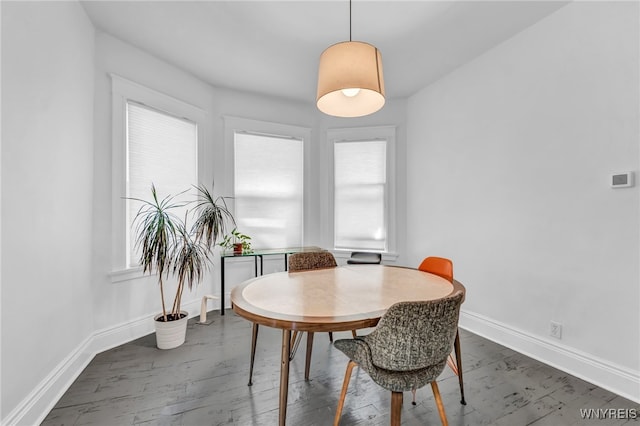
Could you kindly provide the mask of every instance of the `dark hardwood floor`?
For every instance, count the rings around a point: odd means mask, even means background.
[[[251,324],[228,310],[224,317],[215,312],[208,313],[215,322],[206,326],[195,324],[196,318],[190,321],[185,345],[165,352],[156,349],[154,333],[97,355],[68,390],[45,419],[44,425],[277,425],[278,416],[279,363],[281,331],[265,327],[260,328],[253,386],[247,386],[248,379]],[[457,380],[447,366],[438,382],[450,425],[547,426],[576,425],[623,425],[640,424],[639,419],[582,419],[580,410],[616,408],[640,416],[640,405],[461,329],[461,338],[467,406],[461,405]],[[315,335],[310,381],[304,381],[304,344],[291,364],[287,425],[332,425],[347,362],[346,357],[331,345],[326,332]],[[380,388],[363,372],[356,368],[353,373],[342,417],[341,425],[385,425],[389,423],[390,393]],[[430,386],[418,390],[416,406],[411,405],[411,392],[405,393],[402,415],[403,425],[441,425]],[[349,333],[335,333],[335,338],[351,338]]]

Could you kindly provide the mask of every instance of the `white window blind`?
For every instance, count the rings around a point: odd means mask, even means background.
[[[127,152],[126,183],[127,197],[137,198],[147,200],[151,200],[151,184],[155,185],[160,200],[169,195],[176,195],[186,190],[191,190],[176,199],[185,201],[194,199],[192,185],[197,185],[197,126],[194,122],[167,114],[134,102],[126,102],[126,136]],[[130,266],[138,265],[138,256],[134,249],[135,235],[131,225],[141,205],[141,202],[129,201],[127,209],[127,229],[128,251],[127,258]],[[172,211],[184,221],[186,207]]]
[[[334,146],[334,243],[335,249],[385,251],[387,247],[386,197],[387,179],[386,161],[387,145],[387,140],[373,140],[369,141],[335,141]]]
[[[253,248],[276,248],[301,246],[303,235],[303,141],[299,139],[241,132],[234,132],[234,182],[235,214],[238,230],[250,236]]]

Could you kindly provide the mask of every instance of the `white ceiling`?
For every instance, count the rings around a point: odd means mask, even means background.
[[[83,6],[96,27],[187,71],[209,84],[315,103],[318,59],[323,50],[332,44],[349,39],[349,0],[304,1],[237,1],[83,1]],[[374,44],[382,53],[387,98],[404,98],[536,22],[564,5],[567,1],[372,1],[354,0],[352,4],[352,39]]]

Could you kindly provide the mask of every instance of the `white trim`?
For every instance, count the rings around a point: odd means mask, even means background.
[[[40,424],[68,389],[97,354],[142,337],[154,332],[153,318],[156,313],[139,317],[123,323],[94,332],[54,368],[27,397],[22,400],[0,423],[4,426],[31,424]],[[182,308],[189,313],[189,318],[200,316],[200,309],[201,297],[194,300],[183,304]],[[216,307],[214,302],[213,310],[219,310],[219,301]]]
[[[87,338],[52,371],[44,378],[36,388],[31,391],[24,400],[2,420],[2,425],[36,424],[40,424],[51,409],[91,360],[94,356],[87,353],[91,338]]]
[[[336,259],[345,260],[345,261],[351,257],[352,251],[348,250],[332,249],[334,250],[330,250]],[[381,252],[382,258],[382,263],[395,263],[400,254],[393,252]],[[353,250],[356,251],[358,250]]]
[[[201,108],[114,74],[109,74],[112,80],[112,220],[111,263],[114,270],[126,270],[128,265],[127,252],[127,237],[129,230],[126,223],[126,214],[127,202],[124,197],[126,196],[126,102],[130,100],[179,118],[183,118],[195,123],[197,127],[196,170],[198,183],[203,183],[203,174],[205,157],[204,153],[209,133],[207,121],[207,112]]]
[[[142,265],[137,267],[129,268],[126,269],[113,271],[108,274],[112,283],[116,283],[121,282],[138,279],[144,276]]]
[[[640,372],[607,361],[573,348],[537,337],[485,316],[462,310],[460,318],[460,327],[473,333],[505,346],[525,355],[575,376],[637,403],[640,403]],[[464,361],[464,348],[462,348],[463,357]]]

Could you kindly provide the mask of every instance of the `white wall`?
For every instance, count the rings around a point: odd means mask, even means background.
[[[2,2],[2,334],[2,411],[0,415],[3,424],[26,404],[35,403],[35,411],[47,409],[38,405],[38,396],[48,390],[38,385],[48,382],[56,366],[64,362],[92,331],[91,278],[93,115],[93,77],[94,31],[81,6],[75,2],[46,3]],[[36,418],[22,418],[24,425],[36,422]]]
[[[638,381],[640,366],[639,188],[610,189],[610,174],[630,170],[639,172],[639,13],[637,2],[576,2],[565,7],[426,88],[409,99],[407,141],[408,206],[408,250],[415,265],[426,255],[442,255],[454,259],[456,277],[467,286],[462,325],[629,397],[640,400]],[[548,337],[551,319],[564,325],[561,341]]]

